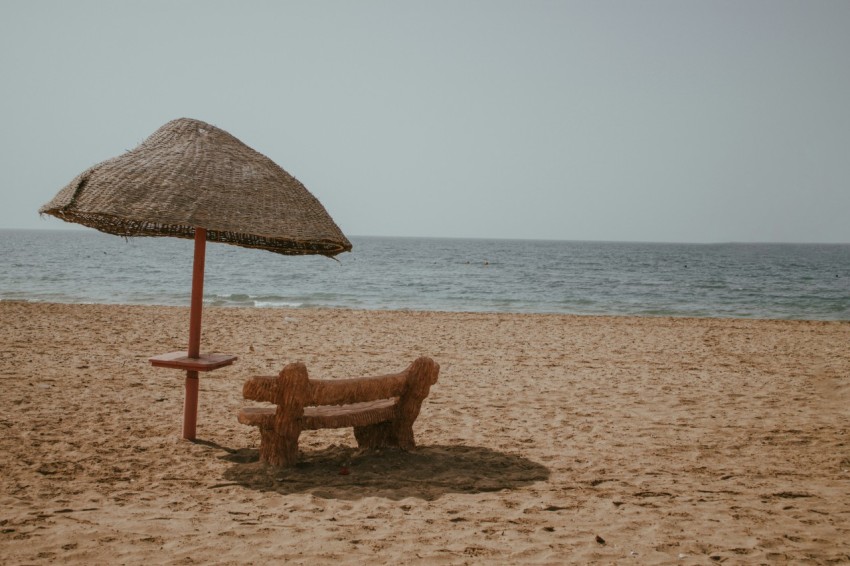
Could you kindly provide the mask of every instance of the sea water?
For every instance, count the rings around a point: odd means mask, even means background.
[[[316,256],[286,256],[211,242],[207,247],[204,302],[209,305],[260,307],[331,307],[369,309],[591,314],[596,315],[682,316],[828,320],[850,320],[850,245],[754,244],[677,244],[428,238],[351,237],[354,249],[333,259]],[[192,271],[193,241],[170,238],[122,238],[88,230],[0,230],[0,300],[50,302],[188,305]]]

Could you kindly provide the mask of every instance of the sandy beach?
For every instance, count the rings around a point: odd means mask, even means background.
[[[198,442],[181,441],[183,373],[149,366],[148,357],[186,347],[189,309],[162,307],[0,303],[0,450],[0,562],[7,564],[238,564],[287,561],[296,564],[565,564],[850,563],[850,323],[412,312],[206,308],[201,350],[238,354],[237,364],[201,376]],[[253,375],[275,375],[286,362],[304,361],[312,377],[340,378],[398,372],[419,355],[433,356],[442,369],[415,425],[416,452],[359,453],[350,428],[302,433],[300,465],[285,471],[258,462],[259,431],[237,422],[243,380]]]

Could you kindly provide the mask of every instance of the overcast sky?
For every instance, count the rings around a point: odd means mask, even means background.
[[[62,228],[74,226],[38,216],[36,209],[85,168],[136,146],[165,122],[178,117],[198,118],[224,129],[283,166],[319,198],[347,235],[425,236],[683,242],[850,242],[850,0],[616,1],[266,1],[74,1],[0,0],[0,228]]]

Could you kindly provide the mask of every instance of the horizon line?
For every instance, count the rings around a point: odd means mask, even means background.
[[[556,238],[534,237],[450,236],[396,235],[366,234],[353,234],[346,237],[355,238],[419,239],[464,240],[513,241],[544,242],[589,243],[632,244],[685,245],[707,246],[730,245],[809,245],[813,246],[822,245],[850,245],[850,242],[831,241],[813,242],[742,240],[716,241],[684,241],[662,240],[631,240],[597,239]],[[0,227],[0,231],[64,232],[86,232],[113,235],[88,227],[81,225],[77,226],[40,228],[37,227],[17,228]],[[133,237],[156,237],[154,236],[115,236],[128,238]]]

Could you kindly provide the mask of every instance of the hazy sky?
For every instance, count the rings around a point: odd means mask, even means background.
[[[61,228],[74,226],[38,216],[36,209],[85,168],[136,146],[161,125],[177,117],[198,118],[228,131],[296,176],[319,198],[347,235],[373,235],[699,242],[755,241],[850,242],[850,0],[616,1],[265,1],[0,1],[0,228]]]

